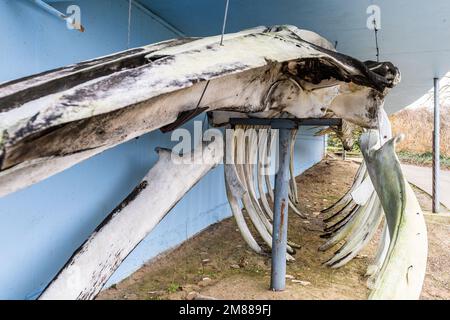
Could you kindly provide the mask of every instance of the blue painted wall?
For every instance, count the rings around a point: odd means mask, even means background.
[[[153,132],[105,152],[31,187],[0,199],[0,299],[34,299],[64,264],[74,251],[91,233],[103,219],[136,185],[156,160],[154,150],[156,146],[169,147],[174,144],[170,140],[170,135]],[[67,30],[64,23],[35,6],[27,0],[0,0],[0,82],[126,49],[127,35],[128,3],[124,0],[103,0],[55,1],[53,5],[62,11],[70,4],[78,4],[82,10],[82,21],[86,29],[85,33]],[[134,271],[150,258],[167,249],[175,246],[212,223],[219,221],[230,214],[224,191],[222,167],[218,167],[210,173],[194,188],[180,202],[124,262],[110,280],[109,284],[119,281]],[[138,46],[175,37],[172,33],[138,10],[133,9],[131,46]],[[310,130],[304,129],[298,136],[298,172],[310,166],[322,158],[323,138],[313,136]],[[191,15],[185,15],[181,18],[187,21],[194,19]],[[204,33],[215,34],[217,30],[208,30]]]
[[[70,4],[78,4],[82,10],[82,22],[86,29],[85,34],[65,28],[65,23],[41,9],[28,0],[0,0],[0,25],[4,31],[0,34],[1,47],[0,54],[1,68],[0,81],[8,80],[103,55],[127,49],[128,29],[128,0],[96,0],[60,1],[51,4],[63,13]],[[141,11],[134,9],[132,13],[132,26],[131,47],[139,46],[172,38],[174,34],[158,24]]]

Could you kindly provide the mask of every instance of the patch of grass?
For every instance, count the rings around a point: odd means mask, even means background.
[[[245,272],[250,275],[255,276],[259,276],[264,275],[265,272],[270,271],[270,270],[262,268],[261,267],[261,266],[254,265],[250,265],[246,267],[241,269],[240,272]]]
[[[168,286],[167,291],[169,293],[174,293],[178,291],[182,288],[180,284],[176,283],[172,283]]]
[[[433,157],[431,152],[419,153],[415,153],[407,151],[401,151],[397,153],[399,158],[402,162],[418,165],[426,166],[430,166],[432,165]],[[450,157],[448,157],[441,155],[440,157],[441,163],[441,167],[443,168],[450,169]]]

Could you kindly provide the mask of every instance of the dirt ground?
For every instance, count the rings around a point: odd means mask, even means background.
[[[210,227],[175,249],[152,260],[122,282],[102,292],[97,299],[191,299],[195,297],[211,297],[219,299],[366,299],[368,294],[364,274],[377,245],[378,234],[358,257],[340,269],[330,269],[322,264],[333,252],[322,253],[316,249],[324,242],[320,237],[324,225],[319,211],[329,206],[341,196],[350,186],[358,166],[355,162],[329,159],[316,165],[297,178],[300,195],[300,209],[308,215],[308,219],[304,220],[290,212],[288,238],[301,246],[294,255],[296,260],[287,265],[287,287],[285,291],[276,293],[269,291],[270,275],[270,255],[259,255],[249,250],[240,235],[233,218],[227,219]],[[434,217],[427,214],[427,221],[429,237],[429,253],[428,268],[422,295],[422,299],[450,299],[450,237],[450,217]],[[426,211],[431,201],[424,193],[419,193],[419,200]]]

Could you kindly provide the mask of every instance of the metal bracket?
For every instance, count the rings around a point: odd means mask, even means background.
[[[232,126],[239,125],[250,125],[269,126],[275,129],[296,129],[300,126],[342,126],[342,119],[338,118],[308,118],[302,119],[294,118],[290,119],[284,118],[273,118],[269,119],[265,118],[231,118],[229,121]]]

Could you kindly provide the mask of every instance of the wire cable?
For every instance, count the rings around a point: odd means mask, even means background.
[[[379,62],[380,58],[379,60],[380,54],[380,50],[378,40],[378,32],[376,19],[375,18],[373,19],[374,31],[375,38],[376,56],[377,62]]]
[[[223,40],[226,27],[228,12],[229,4],[229,0],[226,0],[226,3],[224,17],[222,29],[222,33],[221,38],[220,45],[223,45]]]
[[[127,49],[130,49],[131,43],[131,27],[132,9],[132,1],[134,0],[129,0],[128,17],[128,25],[127,42]]]

